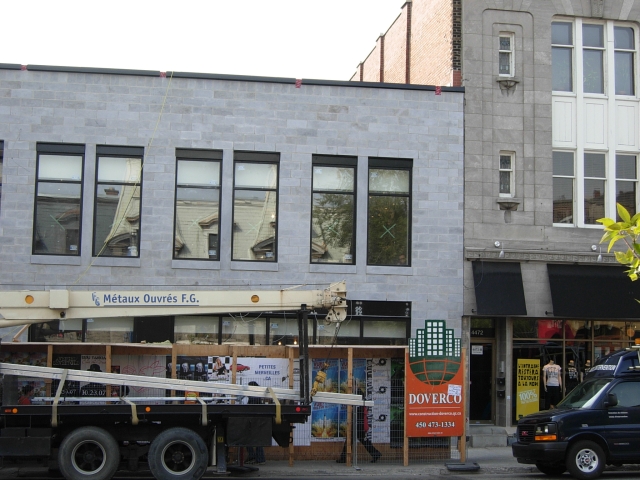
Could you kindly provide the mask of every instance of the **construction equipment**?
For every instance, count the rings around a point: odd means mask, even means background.
[[[27,405],[4,401],[0,415],[0,457],[48,457],[51,468],[59,469],[67,480],[109,480],[118,469],[136,470],[146,461],[151,472],[158,479],[198,480],[209,467],[215,465],[217,473],[226,473],[226,451],[229,446],[270,446],[273,437],[280,446],[289,446],[293,424],[306,422],[311,412],[311,401],[371,406],[372,402],[355,395],[319,392],[312,399],[309,393],[307,315],[310,309],[328,309],[328,322],[340,322],[346,318],[346,284],[341,281],[324,290],[234,291],[173,291],[169,292],[139,291],[98,292],[61,290],[16,292],[0,292],[0,327],[37,323],[59,319],[137,316],[206,314],[267,311],[298,311],[300,371],[300,392],[286,389],[128,375],[0,363],[0,372],[7,378],[18,376],[42,378],[59,381],[55,395]],[[69,381],[119,386],[147,387],[216,395],[187,401],[185,397],[119,398],[61,398],[64,384]],[[244,404],[232,401],[242,396],[266,398],[272,402],[261,404]]]

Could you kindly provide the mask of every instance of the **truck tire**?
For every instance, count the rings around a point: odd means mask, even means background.
[[[594,479],[600,476],[606,465],[606,459],[603,450],[596,442],[586,440],[575,443],[568,451],[566,459],[566,467],[572,476],[581,480],[585,480]]]
[[[73,431],[64,438],[60,446],[58,454],[58,462],[61,474],[68,480],[108,480],[112,478],[120,464],[120,456],[118,444],[108,432],[100,428],[94,427],[82,427]]]
[[[538,470],[546,475],[551,476],[559,476],[563,474],[567,469],[565,465],[559,464],[553,464],[535,463]]]
[[[176,427],[161,432],[152,442],[148,454],[148,463],[152,474],[158,480],[199,480],[206,471],[208,463],[208,453],[206,444],[200,436],[188,428]]]

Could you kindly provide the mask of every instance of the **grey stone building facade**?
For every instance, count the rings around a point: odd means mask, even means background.
[[[617,201],[635,213],[638,205],[638,157],[640,136],[637,81],[639,1],[583,1],[541,2],[463,1],[463,83],[466,94],[465,119],[465,284],[464,331],[469,333],[471,347],[493,351],[485,366],[477,361],[477,370],[487,369],[495,380],[486,391],[494,412],[475,412],[475,423],[514,424],[520,415],[518,361],[536,359],[543,365],[552,359],[565,370],[572,360],[580,370],[604,354],[632,343],[638,335],[638,287],[630,283],[600,241],[603,232],[596,219],[616,216]],[[563,374],[564,382],[570,387],[568,376]],[[540,408],[548,407],[541,397]]]
[[[459,334],[462,314],[463,90],[455,87],[436,92],[434,87],[381,85],[190,74],[5,65],[0,68],[0,139],[4,144],[0,217],[0,290],[58,288],[102,290],[128,290],[285,288],[299,284],[319,287],[345,278],[352,309],[350,320],[341,331],[342,343],[403,344],[427,318],[447,319]],[[189,318],[170,319],[170,335],[184,340],[206,334],[215,342],[263,343],[290,342],[296,333],[295,322],[269,321],[266,314],[251,328],[231,318],[219,319],[213,331]],[[136,333],[136,318],[102,323],[70,322],[31,328],[31,340],[103,341],[123,338],[138,341],[153,333]],[[331,339],[319,324],[314,331],[315,343],[328,343]],[[338,239],[326,232],[339,229]]]
[[[550,407],[541,383],[527,390],[519,383],[518,366],[535,364],[539,372],[551,360],[561,366],[566,387],[571,385],[566,373],[571,360],[581,372],[587,363],[630,344],[640,336],[640,312],[634,299],[640,298],[640,287],[629,281],[613,257],[599,242],[603,232],[596,219],[616,216],[616,203],[621,203],[633,213],[638,212],[638,162],[640,151],[638,68],[640,2],[597,0],[527,1],[505,0],[407,0],[399,15],[358,68],[352,80],[376,78],[392,82],[462,85],[465,89],[464,248],[464,289],[463,344],[469,347],[470,398],[469,413],[473,445],[504,444],[505,427],[512,427],[532,403],[536,410]]]

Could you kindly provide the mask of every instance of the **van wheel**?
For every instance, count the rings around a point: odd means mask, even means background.
[[[108,432],[100,428],[94,427],[82,427],[73,431],[63,439],[58,452],[58,462],[60,471],[67,480],[107,480],[112,478],[119,466],[120,456],[118,444]]]
[[[537,467],[539,471],[549,476],[558,476],[563,474],[567,470],[565,466],[561,464],[550,464],[536,463],[536,467]]]
[[[158,435],[151,444],[148,454],[148,463],[152,474],[158,480],[197,480],[201,478],[207,469],[208,459],[208,453],[206,445],[202,438],[194,432],[185,428],[177,427],[166,430]]]
[[[585,480],[594,479],[600,476],[605,467],[606,461],[604,453],[601,447],[596,443],[592,441],[579,441],[570,448],[567,455],[566,466],[572,476],[581,480]]]

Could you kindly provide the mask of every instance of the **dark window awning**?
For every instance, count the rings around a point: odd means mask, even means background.
[[[557,317],[608,318],[640,318],[640,304],[635,300],[640,298],[640,281],[632,282],[624,272],[627,268],[619,266],[575,265],[559,264],[547,264],[553,307],[553,315]]]
[[[488,262],[480,260],[472,262],[476,300],[476,314],[481,315],[527,315],[526,305],[523,287],[520,263],[508,262]]]

